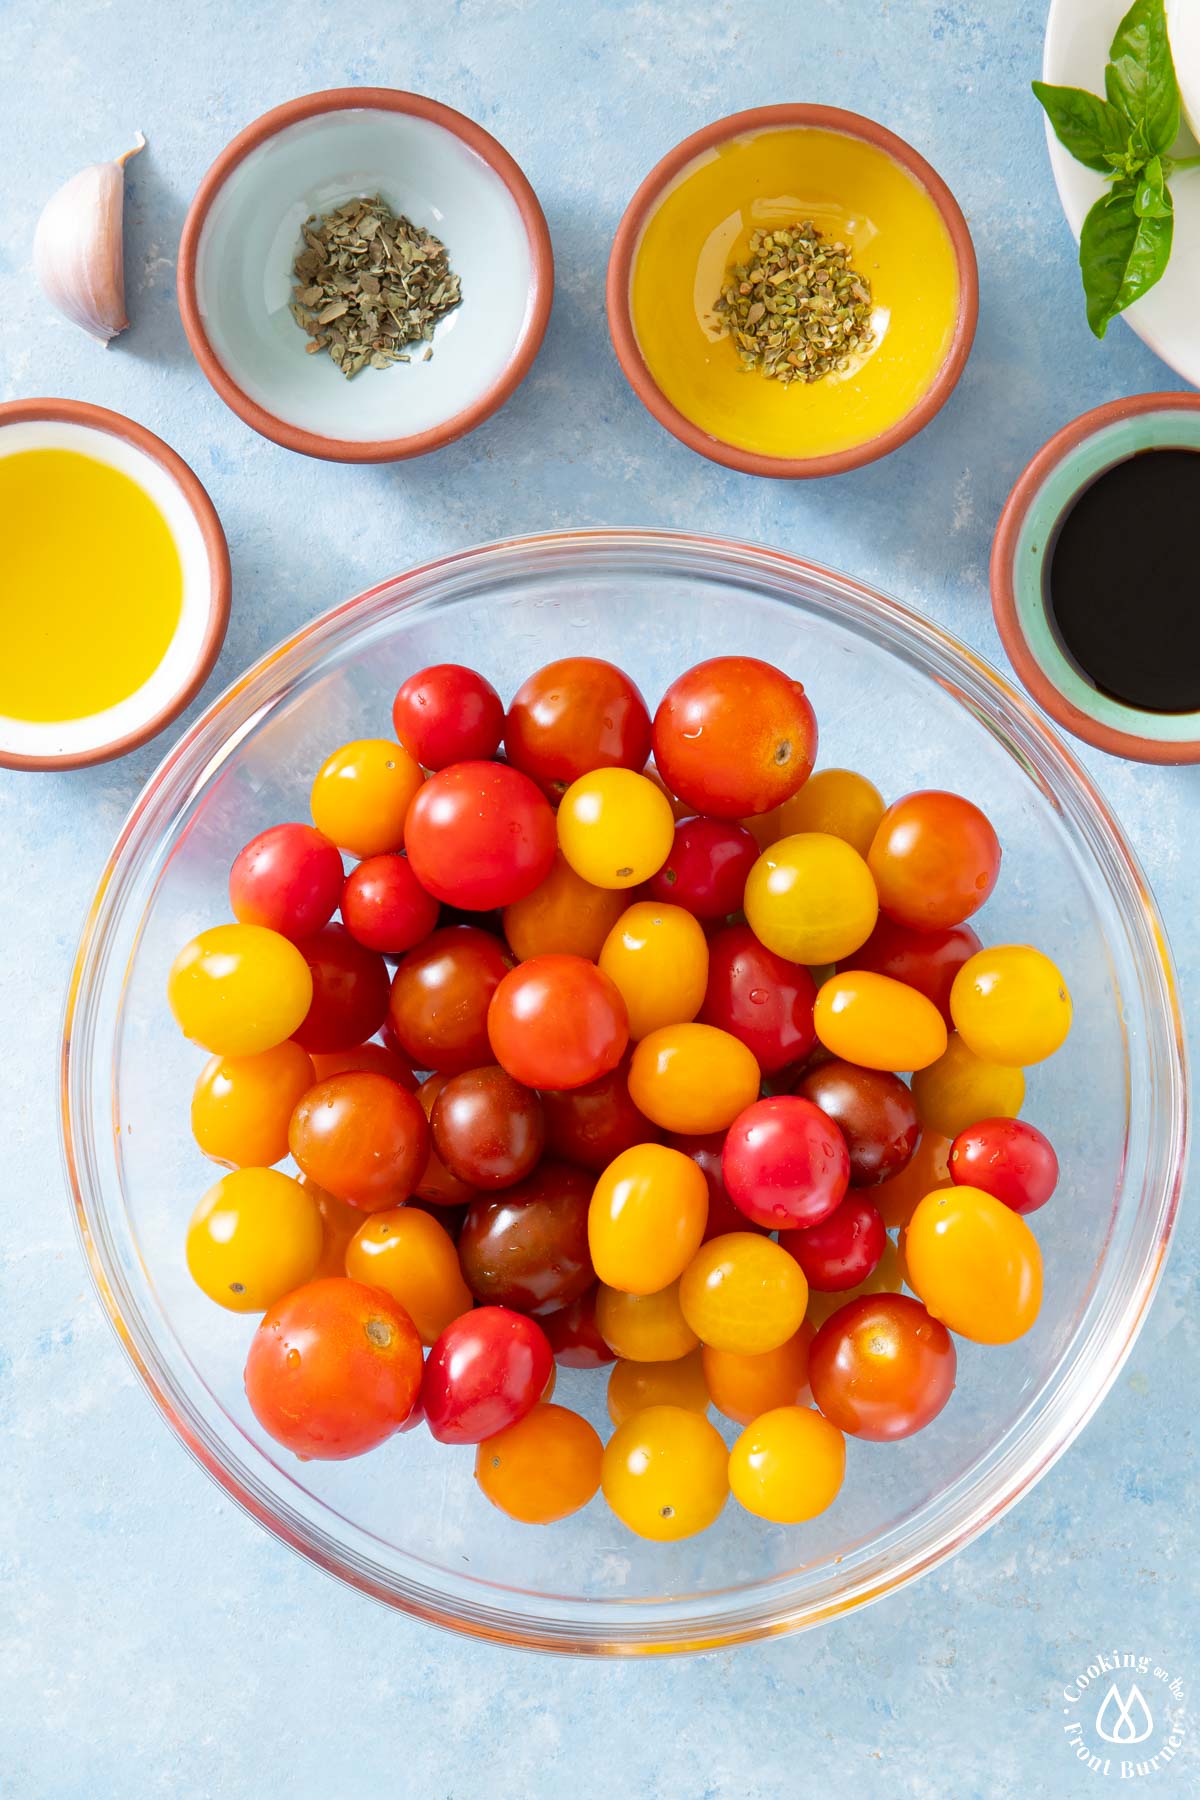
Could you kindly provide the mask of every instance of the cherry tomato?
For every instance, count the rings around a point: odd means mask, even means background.
[[[744,1354],[760,1354],[778,1347],[796,1334],[803,1322],[808,1296],[807,1281],[796,1260],[770,1238],[747,1232],[736,1232],[704,1243],[680,1278],[679,1303],[686,1320],[703,1344]]]
[[[423,669],[402,682],[393,702],[392,719],[397,739],[423,768],[436,772],[455,762],[493,759],[500,743],[504,719],[503,705],[494,687],[474,670],[457,664],[437,664]]]
[[[653,1362],[674,1360],[687,1355],[698,1347],[699,1339],[684,1317],[679,1303],[679,1283],[675,1282],[658,1293],[648,1295],[634,1294],[600,1284],[595,1301],[595,1321],[602,1338],[615,1355],[626,1361]]]
[[[513,966],[512,958],[494,936],[476,927],[459,925],[441,928],[401,960],[393,979],[387,1016],[398,1046],[414,1067],[454,1074],[492,1061],[487,1029],[488,1006],[503,977]]]
[[[959,1134],[951,1145],[949,1171],[954,1183],[973,1186],[994,1196],[1018,1214],[1025,1215],[1041,1208],[1050,1198],[1058,1180],[1058,1161],[1050,1141],[1031,1124],[1005,1117],[982,1119]]]
[[[1010,1343],[1031,1329],[1040,1309],[1042,1290],[1042,1262],[1037,1240],[1023,1218],[988,1192],[964,1185],[944,1188],[920,1201],[905,1231],[904,1252],[911,1283],[932,1315],[958,1334],[981,1343]]]
[[[730,1126],[723,1155],[723,1176],[730,1198],[746,1217],[768,1229],[813,1227],[837,1208],[846,1194],[851,1167],[845,1141],[837,1125],[807,1099],[793,1096],[777,1096],[753,1102]]]
[[[841,1432],[818,1412],[805,1406],[785,1405],[757,1418],[741,1433],[729,1457],[729,1483],[735,1499],[750,1513],[778,1524],[796,1524],[817,1516],[829,1507],[841,1489],[845,1470],[845,1443]]]
[[[749,830],[732,820],[698,816],[686,818],[675,825],[673,844],[665,862],[649,882],[650,897],[657,902],[671,902],[702,920],[722,919],[741,910],[746,880],[758,856],[757,846]]]
[[[451,1172],[479,1191],[510,1187],[531,1172],[541,1156],[546,1134],[539,1097],[494,1064],[450,1077],[436,1097],[430,1116],[434,1148]]]
[[[617,1067],[594,1082],[567,1092],[546,1091],[542,1097],[548,1152],[598,1174],[622,1152],[637,1144],[659,1142],[661,1132],[635,1106],[628,1092],[629,1057],[627,1052]]]
[[[811,832],[784,837],[761,854],[747,880],[744,901],[745,916],[756,937],[771,951],[793,963],[817,965],[845,959],[867,940],[876,922],[878,907],[874,883],[865,860],[844,840],[825,833]]]
[[[700,812],[731,819],[769,812],[800,788],[811,772],[817,749],[817,722],[801,684],[767,663],[745,656],[714,657],[693,667],[670,685],[655,715],[653,731],[654,759],[668,787]]]
[[[651,759],[645,766],[642,772],[646,778],[663,794],[671,808],[674,821],[678,823],[687,818],[693,816],[694,809],[676,796],[669,790],[660,773]]]
[[[924,1128],[912,1158],[904,1170],[872,1190],[871,1197],[879,1208],[887,1229],[903,1229],[918,1203],[926,1194],[950,1183],[948,1164],[950,1141],[932,1129]]]
[[[590,884],[608,889],[628,889],[648,879],[662,867],[673,844],[674,820],[669,802],[655,785],[643,775],[624,769],[606,768],[582,776],[569,786],[559,807],[557,823],[558,841],[563,855],[575,872]]]
[[[478,1445],[475,1466],[476,1481],[490,1502],[512,1519],[529,1524],[548,1524],[567,1517],[585,1507],[599,1489],[603,1449],[598,1433],[581,1416],[560,1406],[540,1403],[523,1418]]]
[[[832,976],[819,988],[814,1008],[814,1024],[819,1041],[836,1057],[873,1070],[922,1070],[944,1053],[947,1039],[946,1026],[932,1001],[896,980],[867,971],[850,971]]]
[[[851,1187],[870,1187],[900,1172],[912,1158],[921,1131],[911,1091],[899,1077],[885,1071],[863,1068],[834,1058],[805,1073],[794,1091],[811,1102],[837,1124],[848,1147]]]
[[[406,826],[406,845],[412,868],[421,885],[437,899],[466,910],[483,911],[504,907],[531,894],[550,873],[555,851],[555,817],[543,796],[525,774],[500,762],[476,761],[457,763],[431,776],[413,802]]]
[[[716,1521],[728,1495],[728,1457],[724,1443],[713,1425],[696,1411],[661,1404],[641,1410],[616,1428],[603,1453],[601,1483],[606,1501],[616,1517],[638,1536],[656,1541],[674,1541],[695,1535]]]
[[[228,880],[232,913],[239,922],[267,927],[294,941],[308,937],[327,924],[338,904],[344,879],[342,859],[333,842],[311,827],[300,823],[279,824],[258,834],[237,854]]]
[[[480,1195],[470,1204],[459,1241],[459,1256],[466,1281],[478,1300],[529,1314],[553,1313],[585,1295],[596,1281],[588,1245],[588,1211],[592,1180],[584,1173],[567,1165],[546,1161],[526,1179],[497,1196]]]
[[[595,1308],[598,1289],[594,1286],[569,1305],[542,1317],[541,1321],[557,1362],[563,1366],[581,1368],[594,1368],[614,1362],[614,1353],[600,1334],[595,1318]]]
[[[994,888],[1000,869],[1001,847],[990,822],[978,807],[955,793],[925,789],[896,800],[883,815],[868,853],[868,862],[878,888],[880,907],[897,922],[921,929],[942,929],[960,924],[982,906]]]
[[[709,947],[700,923],[684,908],[647,900],[629,907],[610,931],[600,952],[599,967],[617,986],[626,1004],[630,1038],[636,1042],[656,1029],[694,1019],[704,999],[709,970]]]
[[[760,1072],[753,1054],[735,1037],[708,1024],[684,1023],[652,1032],[637,1045],[630,1064],[629,1091],[640,1111],[665,1130],[691,1135],[701,1135],[726,1129],[759,1092]]]
[[[431,1434],[442,1443],[479,1443],[523,1419],[539,1401],[553,1370],[553,1357],[545,1334],[533,1319],[500,1306],[485,1306],[463,1315],[447,1326],[429,1353],[421,1388],[421,1398]]]
[[[726,1132],[716,1132],[701,1135],[669,1134],[666,1140],[669,1146],[690,1157],[704,1174],[708,1187],[709,1206],[703,1241],[731,1232],[749,1230],[765,1233],[768,1228],[750,1221],[733,1203],[724,1184],[722,1162]]]
[[[735,924],[717,933],[710,941],[708,984],[700,1014],[701,1021],[727,1031],[748,1046],[763,1073],[774,1073],[808,1057],[816,1042],[812,1019],[817,989],[809,969],[775,954],[760,943],[749,925]]]
[[[1055,1053],[1066,1039],[1072,1022],[1072,1004],[1063,977],[1053,962],[1040,951],[1022,944],[981,950],[964,964],[954,979],[951,995],[951,1014],[961,1038],[977,1056],[997,1064],[1027,1066],[1038,1063]]]
[[[333,923],[299,946],[312,977],[312,998],[307,1013],[293,1035],[306,1051],[323,1053],[349,1051],[372,1037],[382,1024],[388,1010],[389,974],[382,956],[358,943],[341,924]]]
[[[324,1080],[335,1074],[360,1071],[384,1075],[414,1093],[418,1085],[415,1074],[396,1052],[383,1043],[366,1042],[348,1051],[316,1053],[311,1058],[315,1080]]]
[[[597,887],[578,875],[558,851],[547,878],[531,893],[503,910],[504,934],[516,958],[522,961],[544,954],[571,954],[595,961],[609,932],[626,909],[629,895],[622,891]]]
[[[433,1147],[431,1134],[431,1146],[424,1170],[416,1190],[417,1197],[440,1209],[452,1206],[464,1206],[474,1198],[474,1188],[462,1181],[447,1168]],[[417,1088],[416,1097],[427,1119],[431,1118],[433,1106],[442,1089],[451,1078],[448,1074],[433,1074]]]
[[[951,1139],[983,1117],[1016,1117],[1024,1100],[1025,1080],[1021,1069],[983,1060],[972,1051],[958,1033],[951,1032],[943,1056],[912,1076],[912,1094],[923,1127]]]
[[[473,1297],[462,1276],[455,1243],[439,1221],[423,1210],[403,1206],[374,1213],[362,1223],[345,1251],[345,1272],[352,1279],[383,1290],[405,1309],[425,1345],[432,1345],[450,1322],[473,1307]]]
[[[368,1213],[396,1205],[412,1193],[425,1166],[429,1148],[429,1127],[416,1097],[385,1077],[363,1071],[334,1076],[310,1089],[294,1111],[288,1136],[292,1157],[307,1176],[334,1195]]]
[[[233,1171],[214,1184],[196,1207],[188,1227],[186,1250],[188,1267],[194,1281],[216,1303],[233,1312],[260,1312],[313,1275],[322,1251],[322,1224],[315,1200],[297,1181],[273,1169],[248,1168]]]
[[[810,1286],[806,1323],[814,1333],[826,1320],[851,1300],[868,1295],[900,1292],[904,1284],[904,1274],[897,1245],[890,1237],[885,1237],[883,1251],[877,1263],[864,1280],[847,1290],[820,1291]]]
[[[383,1291],[343,1277],[310,1282],[286,1295],[266,1313],[251,1342],[244,1377],[246,1395],[254,1415],[269,1435],[299,1457],[339,1461],[368,1452],[404,1426],[417,1400],[422,1374],[421,1342],[416,1329],[403,1308]]]
[[[528,1087],[566,1091],[593,1082],[618,1066],[629,1039],[625,1003],[612,980],[584,958],[565,955],[545,955],[530,959],[509,972],[498,986],[489,1006],[487,1028],[494,1059],[513,1077]]]
[[[709,1397],[700,1350],[696,1349],[683,1357],[662,1362],[617,1361],[610,1374],[607,1392],[607,1407],[612,1422],[618,1426],[635,1413],[653,1405],[674,1405],[702,1414],[708,1413]]]
[[[592,657],[572,657],[549,664],[527,679],[510,704],[504,726],[505,749],[510,763],[530,776],[555,804],[575,780],[597,769],[613,767],[641,771],[649,754],[652,728],[643,696],[628,677],[612,664]]]
[[[851,1192],[836,1209],[813,1227],[781,1233],[779,1242],[799,1263],[811,1288],[825,1292],[838,1292],[857,1287],[867,1279],[882,1257],[887,1240],[882,1218],[875,1203],[862,1192]]]
[[[311,1279],[345,1276],[345,1255],[351,1241],[364,1221],[361,1209],[352,1207],[332,1195],[305,1176],[301,1176],[298,1184],[310,1194],[317,1206],[321,1221],[323,1237],[321,1254]]]
[[[798,1404],[808,1396],[808,1360],[814,1328],[806,1319],[792,1336],[770,1350],[749,1355],[704,1344],[701,1351],[705,1379],[713,1403],[724,1416],[746,1426],[762,1414],[778,1407]]]
[[[707,1215],[708,1189],[704,1175],[692,1159],[663,1145],[645,1144],[624,1151],[601,1174],[592,1194],[588,1220],[588,1237],[594,1271],[604,1285],[646,1296],[664,1289],[682,1274],[702,1242]]]
[[[864,944],[841,964],[842,968],[868,970],[899,981],[927,996],[937,1007],[948,1027],[951,1023],[949,1001],[953,980],[964,962],[980,948],[980,940],[972,928],[965,923],[937,930],[920,930],[898,923],[882,913],[871,935]]]
[[[843,1306],[818,1330],[810,1350],[809,1374],[813,1396],[822,1413],[842,1432],[873,1441],[889,1441],[907,1437],[926,1426],[941,1411],[955,1388],[956,1352],[948,1331],[919,1301],[899,1294],[859,1297]]]
[[[287,1040],[271,1049],[249,1057],[211,1057],[197,1080],[191,1103],[191,1126],[196,1142],[207,1156],[225,1165],[269,1167],[288,1155],[288,1125],[294,1108],[315,1077],[312,1061],[296,1043]]]
[[[384,739],[363,739],[346,744],[329,756],[319,770],[311,791],[311,813],[318,830],[341,849],[362,859],[404,847],[407,814],[425,779],[418,763],[400,744]]]
[[[796,794],[782,804],[776,816],[778,828],[772,841],[797,833],[824,833],[840,838],[865,858],[885,809],[883,798],[871,782],[856,772],[839,768],[829,768],[813,773]]]
[[[436,927],[440,912],[439,902],[421,887],[406,856],[391,853],[369,858],[357,865],[346,879],[340,901],[342,918],[352,938],[371,950],[398,956],[423,941]]]
[[[168,1000],[172,1014],[185,1036],[216,1055],[243,1057],[269,1050],[294,1034],[307,1013],[313,990],[311,973],[299,949],[284,937],[266,928],[238,923],[209,928],[190,941],[175,958],[168,977]]]

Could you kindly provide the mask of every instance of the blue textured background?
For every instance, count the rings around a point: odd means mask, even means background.
[[[1039,69],[1044,8],[1017,0],[606,0],[498,0],[163,6],[155,0],[0,2],[0,64],[6,129],[0,175],[0,394],[78,396],[128,412],[173,443],[206,482],[228,530],[235,576],[234,620],[206,700],[285,632],[393,568],[471,542],[550,526],[652,524],[723,531],[800,550],[891,590],[1002,662],[988,607],[985,560],[998,507],[1027,456],[1065,419],[1112,396],[1176,384],[1121,324],[1101,347],[1089,338],[1028,78]],[[0,1795],[26,1797],[416,1795],[701,1797],[1085,1795],[1109,1784],[1077,1770],[1062,1740],[1061,1683],[1100,1646],[1132,1647],[1200,1679],[1195,1433],[1197,1228],[1188,1209],[1149,1323],[1113,1393],[1077,1444],[1014,1514],[923,1584],[815,1635],[651,1666],[557,1662],[464,1643],[389,1615],[298,1561],[227,1502],[164,1429],[104,1324],[75,1245],[54,1137],[58,1013],[80,919],[113,835],[165,742],[108,767],[69,775],[0,775],[0,1070]],[[356,471],[303,461],[258,439],[216,401],[192,361],[174,307],[174,260],[182,216],[204,169],[233,133],[267,107],[310,89],[360,81],[431,93],[484,122],[519,159],[542,199],[554,239],[559,283],[548,338],[533,374],[507,408],[466,441],[416,464]],[[975,236],[983,289],[978,341],[960,390],[926,433],[884,463],[822,484],[772,485],[717,470],[665,437],[629,394],[608,347],[602,304],[604,261],[620,211],[647,167],[684,134],[733,109],[784,98],[829,101],[874,114],[922,149],[957,192]],[[71,172],[126,147],[139,127],[151,150],[132,166],[127,224],[131,332],[105,353],[49,312],[33,284],[28,251],[41,202]],[[1086,755],[1145,861],[1171,930],[1189,1011],[1200,1001],[1200,936],[1194,900],[1200,773],[1146,769]],[[1200,1765],[1193,1750],[1154,1780],[1170,1793],[1196,1792]]]

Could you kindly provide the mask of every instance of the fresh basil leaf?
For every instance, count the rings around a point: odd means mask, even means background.
[[[1178,134],[1180,123],[1180,99],[1167,28],[1164,0],[1135,0],[1115,33],[1105,74],[1107,101],[1122,111],[1134,126],[1142,128],[1148,153],[1160,153],[1168,150]]]
[[[1097,338],[1103,338],[1110,320],[1149,290],[1163,274],[1170,256],[1173,228],[1173,215],[1139,217],[1135,205],[1137,188],[1132,181],[1123,181],[1096,202],[1082,224],[1079,255],[1089,326]]]
[[[1108,102],[1082,89],[1051,85],[1035,79],[1031,88],[1045,111],[1057,138],[1075,159],[1091,169],[1107,174],[1114,167],[1124,169],[1130,124],[1122,112]]]
[[[1165,217],[1173,210],[1170,194],[1166,191],[1164,170],[1161,158],[1155,157],[1146,164],[1139,179],[1134,202],[1135,210],[1139,217]]]

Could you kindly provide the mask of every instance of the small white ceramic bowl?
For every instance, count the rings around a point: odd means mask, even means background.
[[[334,89],[294,100],[266,114],[237,136],[209,170],[188,213],[180,245],[178,295],[185,329],[204,373],[225,402],[259,433],[297,452],[340,462],[385,462],[425,453],[467,433],[501,406],[528,372],[544,335],[554,285],[549,231],[536,196],[516,163],[490,135],[461,114],[424,97],[387,88]],[[443,240],[462,285],[462,303],[437,324],[431,358],[345,378],[326,354],[306,355],[307,339],[291,317],[292,270],[305,218],[371,193]]]

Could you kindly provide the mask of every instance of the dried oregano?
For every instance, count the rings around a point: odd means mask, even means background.
[[[446,248],[437,238],[394,213],[378,195],[353,200],[324,216],[311,215],[303,227],[303,245],[294,262],[295,288],[289,310],[308,336],[308,354],[325,350],[348,379],[368,365],[378,369],[413,360],[406,347],[425,343],[423,361],[431,356],[435,323],[461,302],[460,279],[450,268]]]
[[[749,261],[731,266],[713,310],[715,325],[734,341],[742,365],[786,384],[796,380],[811,382],[848,367],[852,356],[874,343],[870,281],[853,269],[846,244],[827,241],[813,222],[807,221],[790,227],[752,232]]]

